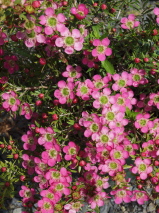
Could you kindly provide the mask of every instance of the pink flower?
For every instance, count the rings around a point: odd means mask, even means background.
[[[58,37],[55,41],[55,45],[58,47],[63,47],[65,52],[65,53],[69,54],[73,54],[74,50],[78,51],[82,50],[83,46],[84,39],[83,38],[78,29],[73,29],[71,33],[68,28],[64,27],[66,28],[62,31],[61,32],[61,37]]]
[[[42,197],[50,199],[53,203],[54,204],[56,204],[60,199],[60,197],[56,194],[54,192],[51,187],[46,190],[42,190],[40,193],[40,194]]]
[[[28,202],[29,201],[33,202],[34,200],[35,189],[26,187],[27,186],[22,185],[21,188],[20,192],[19,190],[19,195],[23,198],[23,202]]]
[[[51,200],[47,198],[44,198],[38,201],[38,207],[42,208],[41,209],[41,212],[43,213],[47,213],[45,212],[49,213],[53,213],[54,212],[53,208],[54,210],[54,204]]]
[[[83,69],[79,66],[74,67],[76,68],[72,67],[74,66],[68,65],[67,64],[66,71],[65,70],[62,74],[63,77],[67,77],[67,81],[70,82],[72,82],[76,79],[80,78],[82,75],[81,70]]]
[[[64,210],[65,208],[68,212],[69,213],[75,213],[79,211],[83,205],[84,204],[80,204],[82,203],[78,201],[76,202],[72,202],[64,205]]]
[[[36,148],[37,142],[37,138],[35,137],[34,136],[32,132],[31,131],[27,131],[27,134],[23,135],[21,139],[24,143],[25,142],[23,146],[24,149],[27,150],[34,151]]]
[[[44,159],[47,164],[52,167],[57,163],[55,162],[60,162],[61,160],[61,156],[60,154],[61,150],[59,145],[58,144],[54,144],[49,142],[50,143],[45,143],[44,146],[46,150],[47,151],[43,151],[41,155],[42,159]]]
[[[130,190],[124,189],[120,189],[116,190],[110,192],[111,195],[115,195],[115,200],[114,200],[116,204],[119,204],[123,202],[123,200],[126,204],[127,203],[131,202],[131,198],[132,192]]]
[[[98,176],[95,178],[95,182],[96,190],[99,191],[103,191],[101,190],[106,189],[110,186],[108,182],[109,178],[105,177],[101,178],[103,177]]]
[[[86,50],[83,51],[84,59],[83,57],[82,62],[85,66],[86,65],[90,68],[95,67],[95,63],[93,63],[99,61],[98,58],[93,58],[93,57],[90,51]]]
[[[40,129],[39,127],[39,132],[41,135],[38,139],[38,143],[41,145],[46,144],[44,143],[51,142],[49,143],[55,142],[54,135],[55,132],[54,131],[51,127],[43,128],[42,126]]]
[[[85,37],[88,35],[88,31],[85,27],[85,25],[79,25],[78,27],[82,36]]]
[[[151,106],[153,105],[157,107],[158,110],[159,108],[159,92],[155,93],[151,93],[149,96],[150,100],[148,101],[148,105]]]
[[[87,199],[89,200],[87,200],[89,204],[90,204],[92,209],[95,209],[97,205],[98,206],[100,207],[104,205],[104,200],[110,197],[104,192],[98,192],[96,193],[95,194],[95,195],[89,198]]]
[[[118,160],[111,160],[109,159],[105,161],[105,164],[100,164],[98,168],[100,169],[98,170],[102,170],[103,173],[109,173],[110,176],[114,176],[117,172],[121,172],[123,169],[121,165],[121,162]]]
[[[19,67],[17,63],[15,63],[19,60],[18,59],[15,55],[11,56],[6,56],[3,58],[7,61],[4,62],[4,68],[7,69],[10,74],[13,74],[14,72],[19,70]]]
[[[98,75],[94,75],[93,78],[94,89],[92,90],[99,90],[108,86],[108,84],[107,83],[111,81],[111,77],[108,73],[103,79],[100,75],[96,74]]]
[[[133,85],[132,84],[132,78],[131,74],[128,73],[124,71],[123,73],[122,71],[121,75],[118,74],[114,74],[112,77],[115,82],[112,86],[112,88],[115,92],[116,91],[120,90],[125,87]]]
[[[63,194],[67,196],[71,193],[71,190],[67,187],[70,187],[70,183],[66,182],[56,182],[51,185],[53,186],[51,186],[56,194],[61,197]]]
[[[76,90],[76,95],[80,97],[84,100],[88,100],[91,98],[89,97],[91,93],[93,88],[94,88],[94,86],[90,79],[86,79],[85,82],[82,82],[78,81],[77,80],[76,85],[78,85],[77,89]]]
[[[125,158],[126,160],[129,156],[127,150],[126,152],[122,146],[115,146],[115,148],[110,151],[110,155],[111,159],[119,160],[121,163],[121,165],[124,165],[125,163]]]
[[[127,17],[129,18],[124,17],[121,19],[121,23],[122,23],[121,27],[124,29],[131,29],[135,27],[138,27],[140,23],[140,22],[135,20],[135,15],[133,14],[131,14]]]
[[[94,57],[98,57],[99,61],[104,61],[106,58],[106,56],[110,56],[112,53],[112,49],[110,48],[108,48],[109,43],[110,45],[110,40],[107,38],[105,38],[101,41],[98,39],[93,40],[93,44],[96,48],[92,50],[92,54]]]
[[[76,18],[80,20],[84,19],[87,15],[89,11],[89,10],[86,6],[85,4],[79,4],[77,8],[73,7],[71,8],[71,12],[74,16],[75,15]]]
[[[138,204],[143,205],[145,201],[148,201],[149,199],[149,198],[145,191],[141,191],[135,190],[133,192],[133,197],[132,195],[131,201],[137,201]]]
[[[22,165],[24,168],[28,170],[28,174],[31,175],[35,172],[35,166],[34,157],[32,156],[26,155],[28,154],[23,154],[22,157],[23,160]]]
[[[76,158],[76,156],[78,153],[80,149],[79,146],[78,146],[73,142],[72,141],[68,143],[68,146],[66,146],[63,148],[63,152],[66,154],[64,158],[66,159],[64,160],[70,160],[74,158]]]
[[[33,113],[29,104],[27,103],[23,103],[21,106],[20,115],[24,115],[26,119],[29,119],[27,120],[31,119]]]
[[[66,83],[66,82],[62,80],[58,82],[58,86],[59,88],[60,89],[56,90],[55,89],[54,96],[60,100],[58,101],[62,104],[64,104],[70,99],[74,99],[75,95],[73,91],[74,87],[74,83],[70,82]]]
[[[64,30],[65,26],[63,23],[65,22],[66,18],[64,15],[65,14],[59,13],[60,14],[56,15],[53,8],[50,7],[45,10],[45,15],[42,15],[39,17],[40,23],[41,24],[45,26],[44,30],[46,35],[50,35],[53,34],[54,31],[57,31],[62,32]]]
[[[156,9],[155,7],[153,11],[156,16],[157,16],[156,21],[159,25],[159,8],[157,6]]]
[[[152,126],[153,128],[153,123],[154,122],[150,121],[149,122],[150,114],[146,113],[147,114],[138,114],[136,117],[135,126],[138,130],[140,127],[141,131],[141,132],[146,133],[149,131],[149,128],[150,130]]]
[[[11,111],[10,110],[14,112],[15,111],[17,111],[20,104],[20,100],[19,99],[15,99],[17,98],[17,94],[13,91],[8,92],[10,93],[4,93],[2,94],[2,98],[5,100],[2,104],[3,108],[7,110],[7,111]]]
[[[132,84],[134,87],[138,87],[141,83],[142,85],[148,83],[148,80],[145,78],[144,77],[146,73],[145,70],[140,69],[139,71],[137,68],[132,68],[131,70],[130,68],[130,72],[132,75],[132,80],[133,80]]]
[[[140,174],[140,178],[143,180],[144,180],[146,179],[148,174],[152,172],[153,170],[152,166],[150,166],[151,162],[151,161],[150,159],[146,159],[142,160],[142,159],[138,157],[135,161],[136,166],[131,169],[132,173],[137,174],[135,173],[139,173]]]
[[[1,28],[0,31],[0,46],[4,44],[5,42],[5,38],[7,38],[7,36],[2,30]]]

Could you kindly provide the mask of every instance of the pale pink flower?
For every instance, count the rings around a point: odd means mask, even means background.
[[[11,111],[9,110],[13,111],[13,112],[18,110],[20,104],[20,100],[18,99],[17,98],[17,94],[13,91],[8,92],[10,93],[4,93],[2,94],[2,98],[5,100],[2,104],[3,108],[7,110],[7,111]]]
[[[94,86],[91,80],[89,79],[87,79],[83,82],[78,81],[77,80],[76,85],[78,85],[77,89],[76,90],[76,95],[80,97],[84,100],[88,100],[90,99],[90,95]]]
[[[78,51],[82,50],[83,46],[84,39],[83,38],[79,30],[77,29],[73,29],[71,33],[68,28],[64,27],[66,28],[62,31],[61,32],[61,37],[58,37],[55,41],[55,45],[58,47],[63,47],[65,52],[65,53],[69,54],[73,54],[75,49],[77,51]]]
[[[111,76],[108,74],[103,78],[101,77],[103,76],[101,76],[97,74],[98,75],[95,75],[91,78],[93,78],[94,89],[92,90],[99,90],[108,86],[108,82],[112,81],[111,80]]]
[[[132,173],[137,174],[135,173],[139,173],[141,179],[144,180],[147,178],[148,174],[152,172],[153,170],[152,166],[150,166],[151,162],[151,161],[150,159],[146,159],[142,160],[142,159],[138,157],[135,161],[136,162],[134,162],[136,166],[131,169]]]
[[[51,200],[53,203],[54,204],[56,204],[60,199],[60,197],[56,194],[54,192],[51,187],[46,190],[42,190],[40,193],[40,194],[43,198],[47,198]]]
[[[75,95],[73,91],[74,87],[74,83],[70,82],[66,83],[66,82],[62,80],[58,82],[58,85],[59,89],[55,90],[54,95],[55,97],[59,99],[59,101],[61,104],[65,104],[69,99],[74,99]]]
[[[54,210],[54,204],[51,200],[47,198],[44,198],[38,201],[38,207],[42,208],[41,209],[41,212],[43,213],[47,213],[45,212],[49,213],[53,213],[54,212],[53,208]]]
[[[138,114],[136,117],[135,126],[136,128],[141,130],[141,132],[146,133],[149,131],[149,128],[150,130],[152,126],[153,128],[153,122],[149,120],[150,116],[151,115],[147,113],[145,114]]]
[[[157,6],[155,9],[154,7],[153,13],[157,16],[156,21],[159,25],[159,8]]]
[[[98,168],[100,169],[98,170],[102,170],[103,173],[109,173],[110,176],[114,176],[117,172],[121,172],[123,169],[121,165],[121,162],[118,160],[111,160],[109,159],[105,161],[105,164],[100,164]]]
[[[43,145],[48,142],[53,143],[54,142],[55,144],[56,141],[54,137],[55,132],[54,131],[51,127],[45,127],[47,128],[40,127],[39,130],[40,135],[41,135],[38,139],[38,143],[41,145]]]
[[[132,75],[132,84],[134,87],[138,87],[140,84],[144,85],[142,84],[147,84],[148,82],[149,81],[145,78],[144,77],[146,73],[145,70],[141,69],[139,70],[136,68],[132,68],[131,70],[130,68],[130,72]]]
[[[110,197],[104,192],[96,192],[94,196],[88,198],[87,201],[90,205],[93,210],[94,208],[95,210],[96,206],[100,207],[104,205],[104,200]]]
[[[124,201],[126,203],[130,203],[131,202],[131,198],[132,192],[130,190],[126,189],[117,189],[119,190],[114,190],[110,192],[111,195],[115,195],[115,200],[114,200],[116,204],[119,204],[123,202]]]
[[[54,31],[57,31],[62,32],[63,31],[65,27],[64,23],[66,19],[67,18],[63,15],[65,14],[59,13],[60,14],[56,15],[53,8],[50,7],[45,10],[45,15],[41,15],[39,18],[40,22],[40,24],[45,26],[44,31],[46,35],[50,35],[53,34]]]
[[[110,56],[112,53],[112,49],[110,48],[108,48],[109,43],[110,45],[110,40],[107,38],[105,38],[101,41],[98,39],[93,40],[93,44],[96,48],[92,50],[92,54],[94,57],[98,57],[99,61],[104,61],[106,58],[106,56]]]
[[[63,72],[62,75],[63,77],[67,77],[67,81],[70,82],[72,82],[76,79],[80,78],[82,75],[81,70],[83,69],[79,66],[74,67],[70,65],[67,65],[66,69],[67,70]]]
[[[115,91],[121,90],[119,89],[129,86],[133,85],[132,84],[132,78],[131,74],[128,73],[124,71],[123,73],[122,71],[121,75],[118,74],[114,74],[112,77],[115,82],[112,86],[112,89]]]
[[[140,24],[140,22],[135,20],[135,18],[136,18],[134,14],[131,14],[127,17],[129,18],[123,17],[120,22],[122,23],[121,27],[124,29],[131,29],[135,27],[138,27]]]
[[[75,213],[79,211],[83,205],[83,203],[82,205],[80,201],[76,201],[78,202],[71,202],[67,204],[64,205],[64,210],[65,208],[68,212],[69,213]]]
[[[118,160],[122,163],[120,164],[123,165],[125,164],[125,158],[126,160],[129,156],[128,152],[124,150],[125,149],[121,146],[115,146],[115,148],[110,151],[110,155],[111,159]]]
[[[146,192],[144,191],[134,190],[133,193],[131,200],[132,201],[137,201],[138,204],[143,205],[145,202],[146,201],[150,200],[149,199],[149,198]]]
[[[150,100],[148,101],[148,105],[150,106],[154,106],[153,105],[157,107],[158,110],[159,108],[159,92],[155,93],[151,93],[149,96]]]

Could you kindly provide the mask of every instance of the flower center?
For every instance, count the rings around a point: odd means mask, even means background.
[[[147,120],[145,119],[140,119],[139,122],[141,126],[145,126],[147,124]]]
[[[145,171],[147,167],[146,166],[145,164],[140,164],[139,166],[139,170],[143,172],[144,171]]]
[[[118,166],[116,162],[110,162],[109,165],[110,168],[114,170],[118,168]]]
[[[96,82],[95,85],[96,88],[102,88],[104,86],[103,82]]]
[[[124,99],[122,98],[118,98],[117,102],[119,105],[123,105],[124,103]]]
[[[157,94],[154,98],[154,103],[159,103],[159,96]]]
[[[143,197],[145,195],[143,193],[139,192],[138,193],[137,191],[136,196],[137,199]]]
[[[53,171],[52,174],[52,178],[55,179],[60,179],[61,174],[60,176],[60,172],[56,171]]]
[[[48,193],[47,196],[47,198],[52,199],[54,198],[54,195],[52,193]]]
[[[52,141],[53,137],[53,135],[48,133],[48,134],[45,135],[46,140],[48,141]]]
[[[80,202],[76,202],[75,204],[74,202],[72,206],[73,208],[78,210],[81,206]]]
[[[116,159],[120,159],[122,156],[121,152],[117,151],[115,152],[114,153],[114,158]]]
[[[49,202],[45,202],[43,208],[48,210],[51,209],[51,204]]]
[[[62,89],[62,92],[63,96],[68,96],[70,93],[69,89],[66,87]]]
[[[109,137],[106,135],[102,135],[100,138],[101,142],[103,143],[107,143],[109,141]]]
[[[33,29],[35,25],[34,24],[32,21],[28,20],[29,21],[26,21],[24,25],[27,30],[32,30]]]
[[[106,115],[106,119],[110,121],[114,120],[115,116],[116,115],[112,112],[108,112]]]
[[[59,183],[56,185],[56,190],[58,191],[62,191],[64,187],[63,184]]]
[[[14,105],[16,101],[16,99],[12,97],[12,98],[9,99],[9,103],[10,105]]]
[[[121,78],[118,82],[118,85],[121,87],[125,87],[126,85],[126,81],[122,79]]]
[[[52,17],[47,20],[49,26],[53,27],[56,26],[57,22],[58,21],[54,18]]]
[[[88,92],[88,88],[86,86],[82,86],[80,89],[81,93],[83,94],[87,94]]]
[[[77,73],[75,70],[71,72],[70,73],[70,77],[76,77]]]
[[[136,81],[140,81],[141,80],[141,76],[139,74],[135,74],[134,76],[133,74],[133,80]]]
[[[106,96],[101,96],[99,100],[101,104],[107,104],[108,102],[108,97]]]
[[[97,184],[98,186],[102,186],[103,185],[103,181],[101,180],[97,180]]]
[[[49,156],[52,158],[56,158],[57,154],[57,151],[53,149],[49,150]]]
[[[133,28],[134,24],[134,22],[132,21],[128,21],[126,24],[127,27],[129,28]]]
[[[69,154],[71,155],[75,155],[76,153],[76,149],[72,147],[72,148],[69,149]]]
[[[126,193],[124,190],[120,190],[122,191],[117,192],[118,197],[125,197]]]
[[[100,45],[96,48],[98,53],[103,53],[105,49],[105,47],[101,45]]]
[[[93,123],[90,127],[91,131],[93,132],[97,132],[99,130],[99,126],[95,123]]]
[[[27,36],[29,38],[35,38],[35,33],[32,29],[31,33],[28,33]]]
[[[69,36],[65,38],[65,44],[68,46],[72,46],[74,43],[75,42],[73,37]]]
[[[25,191],[25,197],[28,198],[32,196],[30,195],[32,195],[30,190],[26,190],[28,191]]]

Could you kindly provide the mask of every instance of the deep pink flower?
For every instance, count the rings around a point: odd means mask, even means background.
[[[64,210],[65,208],[68,212],[69,213],[75,213],[79,211],[83,205],[83,203],[82,205],[80,201],[76,201],[78,202],[71,202],[67,204],[64,205]]]
[[[119,160],[121,163],[121,165],[124,165],[125,163],[125,158],[126,160],[129,156],[127,150],[126,152],[122,146],[116,146],[115,148],[110,151],[110,155],[111,159]]]
[[[19,195],[23,198],[23,202],[25,202],[32,201],[33,203],[34,199],[35,189],[26,187],[27,186],[22,185],[21,188],[20,192],[19,190]]]
[[[0,46],[4,44],[5,42],[5,38],[7,38],[7,36],[2,30],[1,28],[0,31]]]
[[[132,68],[131,70],[130,68],[130,72],[132,75],[132,80],[133,80],[132,84],[134,87],[138,87],[141,83],[142,85],[148,83],[148,81],[145,77],[144,79],[146,73],[145,70],[141,69],[139,70],[136,68]]]
[[[85,4],[79,4],[77,8],[73,7],[71,8],[71,12],[74,16],[75,15],[76,18],[80,20],[84,19],[87,15],[89,11],[89,10],[86,6]]]
[[[148,105],[150,106],[154,106],[153,105],[157,107],[158,110],[159,108],[159,92],[155,93],[151,93],[149,96],[150,100],[148,101]]]
[[[95,75],[91,78],[93,78],[94,89],[92,90],[97,90],[97,91],[108,86],[108,82],[112,81],[111,80],[111,76],[108,74],[103,78],[101,77],[103,76],[101,76],[97,74],[98,75]]]
[[[51,142],[49,143],[55,142],[54,134],[55,134],[54,130],[50,127],[45,128],[41,127],[40,129],[39,127],[39,132],[41,135],[38,139],[38,143],[41,145],[46,144],[44,143]]]
[[[20,115],[24,115],[26,119],[29,119],[27,120],[31,119],[33,113],[29,104],[27,103],[23,103],[21,106]]]
[[[41,208],[41,212],[44,213],[53,213],[54,211],[54,204],[51,200],[47,198],[44,198],[38,201],[38,208],[39,206]]]
[[[95,209],[97,205],[99,207],[100,207],[104,205],[104,200],[110,197],[104,192],[96,192],[95,195],[87,199],[87,201],[91,206],[92,209]]]
[[[153,13],[157,16],[156,21],[159,25],[159,8],[157,6],[155,9],[154,7]]]
[[[22,157],[23,160],[22,165],[25,169],[29,170],[27,171],[29,175],[32,175],[35,171],[35,165],[36,165],[34,161],[34,157],[32,156],[26,155],[28,154],[23,154]]]
[[[150,128],[153,127],[153,122],[149,120],[150,116],[151,115],[147,113],[145,114],[138,114],[136,117],[135,126],[138,130],[140,127],[141,131],[141,132],[146,133],[150,130],[148,129],[152,129]]]
[[[64,160],[70,160],[74,158],[76,158],[76,156],[78,153],[80,149],[79,146],[77,146],[74,142],[70,141],[68,144],[68,146],[66,146],[63,148],[63,152],[66,154],[64,158],[66,159]]]
[[[92,54],[94,57],[98,57],[99,61],[104,61],[106,58],[106,56],[110,56],[112,53],[112,49],[110,48],[108,48],[109,43],[110,45],[110,40],[107,38],[105,38],[101,41],[98,39],[93,40],[93,44],[96,48],[92,50]]]
[[[114,74],[112,77],[115,82],[112,86],[112,89],[115,91],[121,90],[119,89],[129,86],[133,85],[132,84],[132,78],[131,74],[128,73],[124,71],[123,73],[122,71],[121,75],[118,74]]]
[[[105,164],[100,164],[98,168],[100,169],[98,170],[102,170],[103,173],[109,173],[110,176],[114,176],[117,172],[121,172],[123,169],[121,165],[121,162],[118,160],[111,160],[109,159],[105,161]]]
[[[121,23],[122,23],[121,27],[124,29],[131,29],[135,27],[138,27],[140,24],[140,22],[135,20],[135,15],[133,14],[131,14],[127,17],[129,18],[124,17],[121,19]]]
[[[11,56],[6,56],[4,57],[5,61],[4,64],[4,68],[7,69],[10,74],[13,74],[14,72],[19,70],[19,67],[17,63],[15,63],[19,60],[18,59],[15,55]]]

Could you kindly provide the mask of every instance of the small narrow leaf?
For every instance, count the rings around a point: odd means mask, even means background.
[[[116,73],[112,64],[107,60],[101,62],[102,66],[108,73],[112,74]]]

